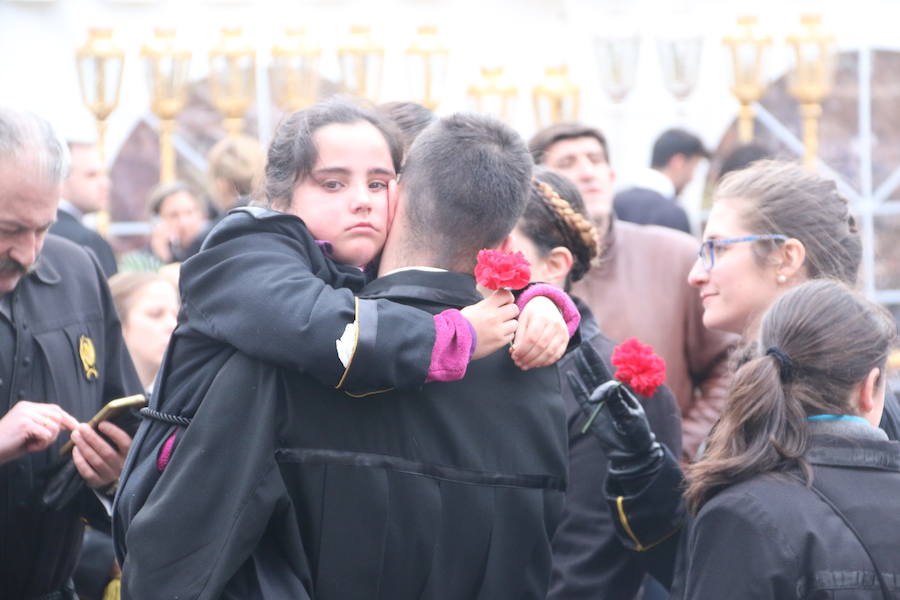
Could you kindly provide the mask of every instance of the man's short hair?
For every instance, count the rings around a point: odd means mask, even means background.
[[[0,107],[0,162],[15,162],[22,166],[35,167],[36,171],[28,176],[36,175],[49,184],[56,185],[63,181],[67,176],[70,158],[68,150],[49,123],[43,119],[29,112]]]
[[[651,161],[651,168],[661,169],[666,166],[673,157],[679,154],[689,158],[694,157],[709,158],[709,153],[705,148],[700,138],[682,129],[668,129],[658,137],[653,147]]]
[[[429,125],[437,119],[433,112],[424,106],[413,102],[404,102],[396,101],[379,104],[375,109],[379,116],[390,122],[396,127],[398,135],[403,146],[404,153],[408,152],[416,137]]]
[[[529,149],[536,164],[544,164],[544,156],[548,149],[555,144],[562,141],[586,137],[591,137],[598,141],[604,152],[607,162],[610,160],[610,155],[607,140],[600,130],[577,122],[562,122],[542,129],[533,135],[529,142]]]
[[[465,272],[473,269],[479,249],[495,247],[509,234],[524,210],[528,194],[533,164],[523,140],[514,130],[496,119],[482,115],[461,113],[440,119],[425,129],[417,138],[410,149],[401,177],[404,192],[408,228],[406,242],[420,245],[433,253],[434,266]]]
[[[195,192],[191,186],[184,182],[176,181],[158,183],[147,193],[147,206],[151,216],[159,216],[164,201],[175,194],[182,192],[188,192],[201,212],[206,213],[206,206],[204,201]]]

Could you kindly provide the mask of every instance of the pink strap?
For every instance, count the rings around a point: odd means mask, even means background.
[[[177,427],[170,436],[165,441],[160,451],[157,461],[157,469],[161,474],[165,469],[170,460],[173,450],[176,437],[179,430]]]
[[[578,328],[581,316],[577,308],[571,298],[560,288],[551,284],[543,283],[535,283],[530,286],[521,293],[516,300],[516,304],[521,311],[532,298],[540,296],[546,297],[554,303],[560,311],[566,324],[570,338],[574,335]]]
[[[455,309],[448,309],[434,316],[436,335],[427,376],[425,382],[438,381],[453,381],[461,379],[465,374],[470,359],[475,350],[476,342],[476,333],[469,321],[463,317],[460,311]]]

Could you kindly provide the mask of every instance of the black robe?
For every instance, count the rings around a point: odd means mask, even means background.
[[[432,383],[412,391],[391,391],[359,399],[322,385],[307,375],[255,361],[233,351],[213,376],[213,381],[166,468],[128,528],[122,591],[126,598],[392,598],[538,599],[546,596],[551,566],[551,540],[561,512],[566,478],[566,423],[556,368],[519,371],[504,350],[470,364],[465,378],[456,382]],[[478,300],[472,276],[442,272],[402,271],[369,283],[361,297],[391,299],[435,313]]]
[[[182,304],[178,323],[163,362],[150,408],[190,419],[225,363],[237,351],[273,365],[310,373],[322,384],[359,394],[395,387],[414,387],[425,381],[435,337],[433,317],[426,312],[381,300],[359,300],[353,296],[365,285],[368,276],[360,269],[336,263],[319,247],[299,217],[264,209],[244,208],[233,210],[208,236],[203,251],[183,264],[180,277]],[[113,526],[117,557],[121,563],[127,551],[124,534],[137,509],[142,506],[157,480],[156,459],[162,445],[177,427],[149,419],[141,424],[124,467],[114,508]],[[339,360],[335,344],[349,322],[359,324],[359,340],[351,363],[345,368]],[[254,394],[247,397],[247,402],[255,402]]]

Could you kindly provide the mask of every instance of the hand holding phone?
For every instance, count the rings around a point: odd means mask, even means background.
[[[96,430],[100,423],[113,419],[123,413],[130,410],[136,410],[147,406],[147,400],[143,394],[137,394],[110,401],[87,422],[92,429]],[[60,456],[64,455],[72,450],[74,443],[71,439],[60,449]]]

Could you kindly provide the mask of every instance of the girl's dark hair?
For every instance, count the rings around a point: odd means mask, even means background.
[[[737,199],[740,203],[740,220],[752,234],[779,234],[799,240],[806,249],[805,264],[808,279],[831,278],[853,285],[856,281],[861,258],[861,241],[855,220],[850,213],[847,200],[839,194],[835,183],[794,163],[770,160],[756,161],[747,168],[729,173],[720,181],[713,199]],[[775,244],[760,241],[754,247],[758,260],[763,263]]]
[[[807,481],[811,483],[812,471],[804,457],[809,437],[807,416],[819,414],[853,414],[856,408],[850,399],[851,389],[877,367],[884,371],[886,360],[897,334],[896,324],[886,310],[870,302],[837,281],[819,280],[803,284],[784,294],[765,314],[753,357],[738,369],[731,384],[727,407],[711,435],[706,453],[700,461],[688,468],[687,503],[695,513],[713,496],[724,488],[762,473],[783,471],[800,467]]]
[[[518,227],[534,244],[542,256],[546,256],[553,248],[561,246],[571,250],[574,260],[573,265],[566,279],[566,289],[584,276],[599,253],[598,235],[587,214],[583,200],[577,189],[568,179],[543,167],[535,167],[533,181],[525,211],[518,223]]]
[[[336,98],[319,103],[290,115],[278,127],[269,148],[265,170],[264,203],[270,206],[286,206],[290,204],[294,188],[297,184],[310,174],[318,158],[318,149],[315,144],[314,135],[320,128],[336,123],[345,124],[367,122],[373,125],[384,137],[390,151],[394,169],[399,174],[402,158],[402,147],[395,134],[393,127],[383,122],[375,113],[357,105],[344,98]]]

